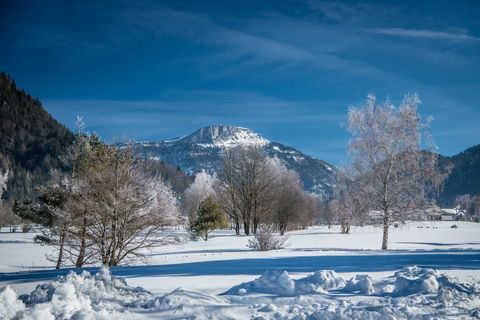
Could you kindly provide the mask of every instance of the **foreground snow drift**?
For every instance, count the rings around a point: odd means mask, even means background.
[[[419,319],[432,318],[441,319],[480,318],[480,282],[470,283],[461,283],[432,269],[408,267],[394,273],[394,275],[381,281],[373,281],[368,275],[358,275],[347,281],[332,270],[322,270],[300,279],[293,279],[286,271],[272,270],[252,281],[235,286],[219,297],[196,292],[178,289],[164,296],[156,295],[139,287],[130,287],[124,279],[112,277],[108,269],[103,268],[95,275],[85,272],[79,274],[71,273],[52,282],[40,285],[30,294],[17,297],[16,293],[8,286],[0,289],[0,319],[137,319],[146,318],[169,319],[280,319]]]

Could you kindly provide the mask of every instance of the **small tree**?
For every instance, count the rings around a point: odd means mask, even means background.
[[[207,241],[209,233],[215,229],[222,228],[226,228],[228,224],[227,218],[216,202],[210,197],[209,197],[201,203],[198,210],[197,218],[193,225],[192,230],[196,235],[200,236],[203,240]]]

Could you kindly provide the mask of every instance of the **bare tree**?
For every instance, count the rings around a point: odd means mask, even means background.
[[[217,182],[214,186],[216,193],[216,197],[217,201],[229,218],[235,229],[236,235],[240,235],[240,229],[241,219],[239,207],[240,207],[240,197],[238,191],[237,179],[238,174],[237,170],[235,153],[227,150],[224,155],[222,161],[222,167]]]
[[[273,219],[277,225],[281,235],[285,233],[292,224],[298,224],[302,211],[307,207],[303,205],[306,200],[303,196],[302,186],[298,175],[294,170],[289,170],[276,158],[269,158],[269,164],[275,177],[272,181],[271,189],[274,194],[274,200]]]
[[[383,230],[382,249],[388,249],[388,231],[391,224],[401,218],[401,214],[408,208],[413,208],[425,203],[428,191],[425,186],[437,186],[439,181],[435,179],[437,155],[432,152],[422,152],[421,148],[433,149],[429,134],[429,125],[430,119],[424,122],[416,110],[420,102],[418,95],[406,95],[401,105],[397,109],[388,99],[384,104],[379,104],[374,95],[369,95],[364,105],[349,108],[347,119],[347,129],[352,135],[349,145],[349,150],[356,179],[363,197],[369,201],[370,209],[381,211],[383,216]]]
[[[336,197],[330,202],[330,209],[334,214],[336,220],[340,223],[341,233],[344,234],[349,234],[351,226],[355,224],[364,225],[368,211],[369,204],[360,188],[361,184],[349,183],[338,190]]]
[[[249,235],[251,231],[256,232],[258,227],[262,220],[271,212],[273,205],[273,193],[271,189],[272,182],[275,178],[267,159],[260,148],[251,146],[247,147],[239,147],[228,150],[224,153],[223,168],[219,175],[219,193],[222,206],[230,217],[236,220],[235,222],[239,227],[240,217],[243,224],[245,234]]]

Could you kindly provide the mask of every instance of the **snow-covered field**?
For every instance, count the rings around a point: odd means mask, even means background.
[[[215,232],[207,242],[188,242],[161,248],[151,252],[148,264],[113,268],[109,271],[96,268],[86,268],[91,273],[68,274],[69,270],[56,271],[44,255],[50,249],[32,244],[33,233],[0,233],[0,318],[48,319],[48,317],[84,319],[112,318],[139,319],[355,319],[459,319],[480,318],[480,224],[461,222],[414,222],[391,230],[389,252],[378,251],[381,241],[381,229],[373,227],[353,228],[351,235],[340,235],[337,228],[318,227],[291,233],[285,249],[267,252],[255,252],[246,247],[249,237],[236,237],[226,231]],[[455,223],[459,228],[450,228]]]

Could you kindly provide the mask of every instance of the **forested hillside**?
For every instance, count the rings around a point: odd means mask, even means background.
[[[32,196],[34,186],[38,186],[48,180],[50,169],[59,169],[61,165],[59,156],[74,139],[74,135],[63,125],[54,119],[48,112],[43,109],[41,102],[16,86],[15,81],[5,73],[0,73],[0,172],[10,171],[6,191],[2,197],[9,199],[15,197]]]
[[[451,157],[443,157],[442,161],[450,162],[453,166],[452,172],[445,182],[443,190],[440,196],[440,201],[443,206],[452,206],[456,196],[465,194],[476,195],[480,195],[480,145],[476,145],[458,154]]]

